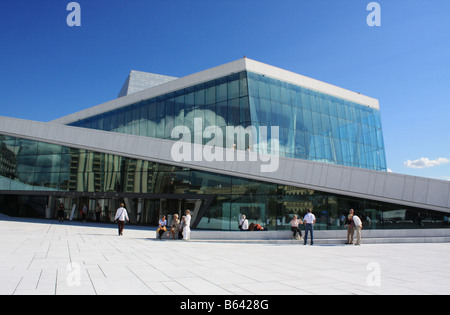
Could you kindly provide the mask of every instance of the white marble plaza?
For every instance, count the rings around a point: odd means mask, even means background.
[[[450,294],[450,244],[375,244],[358,246],[330,245],[306,246],[294,244],[252,244],[192,241],[155,240],[155,228],[126,226],[123,236],[118,236],[115,225],[97,225],[92,223],[47,221],[30,219],[20,220],[0,216],[0,229],[2,233],[0,245],[0,295],[38,294],[51,295],[80,294],[85,295],[128,294],[153,295],[281,295],[342,294]]]

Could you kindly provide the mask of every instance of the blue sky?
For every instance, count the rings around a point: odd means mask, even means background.
[[[449,180],[450,178],[450,0],[378,0],[381,7],[381,27],[369,27],[366,22],[370,0],[93,0],[78,0],[81,7],[81,27],[69,27],[66,22],[68,0],[53,0],[37,1],[0,1],[0,116],[47,121],[115,99],[131,69],[180,77],[235,60],[244,56],[379,99],[380,103],[388,166],[393,172]]]

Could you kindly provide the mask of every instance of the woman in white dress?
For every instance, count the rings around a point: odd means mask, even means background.
[[[185,222],[183,230],[183,239],[186,240],[190,240],[190,224],[191,218],[190,211],[186,209]]]

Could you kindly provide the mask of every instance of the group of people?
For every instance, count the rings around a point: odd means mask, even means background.
[[[309,232],[311,235],[311,239],[310,244],[313,245],[314,243],[314,235],[313,237],[314,224],[316,223],[316,219],[309,208],[302,222],[295,214],[291,222],[291,229],[293,233],[293,238],[297,238],[297,232],[301,240],[302,235],[298,225],[305,225],[305,232],[304,245],[308,244],[307,243],[308,237]],[[350,208],[349,214],[346,220],[345,225],[347,228],[347,240],[346,244],[353,244],[354,236],[355,231],[356,233],[356,241],[355,245],[361,245],[361,239],[362,221],[358,216],[354,214],[354,210]]]
[[[190,240],[190,233],[191,217],[190,210],[186,210],[185,216],[182,217],[181,222],[178,218],[177,214],[174,215],[170,230],[167,236],[173,235],[171,236],[175,241],[175,237],[185,240]],[[118,230],[119,236],[123,235],[123,231],[125,223],[125,221],[129,221],[127,210],[124,207],[124,205],[122,202],[120,206],[116,212],[115,219],[118,224]],[[159,239],[162,239],[162,237],[167,230],[167,221],[165,216],[163,215],[159,221],[159,225],[157,231]]]
[[[354,213],[354,209],[350,209],[349,214],[346,220],[345,224],[347,228],[347,243],[348,245],[353,244],[354,236],[355,231],[356,233],[356,241],[355,245],[357,245],[357,246],[361,244],[361,237],[362,239],[361,233],[362,227],[363,227],[361,219],[356,215]]]
[[[191,219],[190,210],[186,210],[185,215],[186,216],[182,216],[181,220],[177,219],[179,218],[178,214],[174,214],[169,233],[168,232],[167,237],[173,236],[172,237],[173,240],[177,239],[190,240],[190,231]],[[159,224],[157,232],[159,239],[162,239],[162,237],[167,230],[167,221],[165,216],[163,215],[161,220],[159,220]]]
[[[293,238],[302,238],[302,234],[299,225],[305,225],[305,235],[303,244],[306,246],[309,233],[311,236],[310,244],[314,245],[314,225],[316,222],[316,218],[309,208],[302,221],[295,214],[290,223],[293,234]],[[178,219],[178,215],[174,214],[169,233],[166,235],[169,237],[186,240],[190,240],[190,226],[191,219],[190,210],[186,210],[185,216],[183,216],[181,220]],[[356,241],[355,245],[361,245],[361,231],[363,226],[360,218],[354,213],[354,209],[350,209],[345,224],[347,228],[347,240],[346,244],[353,244],[355,231],[356,233]],[[123,202],[116,212],[115,219],[118,223],[118,229],[119,235],[123,235],[123,232],[125,221],[129,221],[127,210],[124,207]],[[165,215],[160,218],[157,233],[160,240],[162,237],[167,230],[167,221]],[[239,224],[239,229],[245,231],[249,230],[249,223],[245,215],[242,215]]]
[[[316,222],[316,218],[309,208],[308,208],[307,213],[304,217],[303,221],[300,219],[295,215],[294,216],[290,223],[291,223],[291,229],[293,233],[293,237],[297,239],[297,232],[299,235],[300,240],[302,237],[301,230],[299,229],[299,225],[305,225],[305,230],[304,245],[308,244],[307,243],[308,237],[309,232],[311,235],[311,239],[310,244],[313,245],[314,243],[313,231],[313,227]]]
[[[239,229],[242,231],[262,231],[265,229],[258,223],[250,223],[249,225],[249,222],[245,215],[242,215],[240,220],[239,221]]]

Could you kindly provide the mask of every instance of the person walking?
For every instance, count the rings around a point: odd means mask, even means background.
[[[129,221],[129,217],[128,216],[127,211],[124,207],[124,203],[121,203],[120,207],[118,208],[116,212],[115,219],[118,223],[118,230],[119,236],[123,234],[124,227],[125,223],[125,219],[127,221]]]
[[[293,218],[290,223],[291,223],[291,230],[293,233],[293,238],[296,239],[297,237],[297,231],[299,234],[300,239],[302,238],[302,234],[299,228],[299,225],[303,223],[301,219],[298,219],[297,215],[294,215]]]
[[[361,219],[356,215],[353,215],[353,220],[356,232],[356,241],[355,245],[358,246],[361,244],[362,233],[361,232],[363,226],[362,223]]]
[[[191,219],[190,210],[186,210],[185,215],[185,224],[183,230],[183,239],[186,240],[190,240],[190,225]]]
[[[314,243],[314,237],[313,235],[314,225],[316,222],[316,217],[311,213],[311,209],[308,209],[303,221],[304,221],[305,227],[305,232],[304,245],[308,244],[307,243],[308,235],[309,231],[311,235],[311,239],[310,244],[313,245]]]
[[[346,220],[345,225],[347,228],[347,243],[345,244],[353,244],[354,234],[355,231],[355,227],[353,219],[354,211],[353,209],[350,209],[349,214]]]

